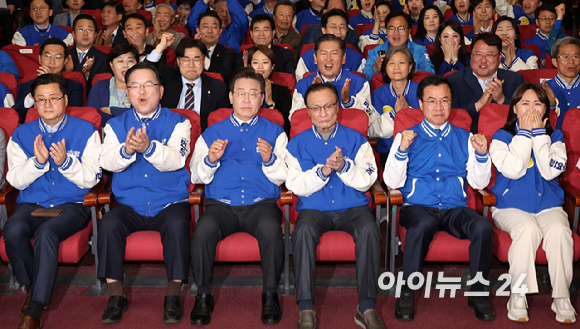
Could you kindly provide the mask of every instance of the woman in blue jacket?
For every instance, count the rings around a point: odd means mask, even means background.
[[[502,51],[500,68],[516,72],[521,70],[538,69],[538,59],[532,50],[522,48],[522,44],[520,32],[516,21],[512,18],[505,16],[503,16],[494,22],[491,33],[498,35],[502,41]]]
[[[513,241],[508,251],[509,271],[512,281],[512,291],[507,306],[509,320],[520,322],[528,322],[526,293],[538,293],[538,288],[536,280],[535,261],[536,251],[541,246],[546,253],[551,284],[553,301],[551,308],[556,314],[556,321],[563,323],[575,323],[575,311],[570,302],[569,288],[573,277],[573,241],[567,215],[562,208],[564,201],[564,193],[557,181],[557,177],[565,170],[567,158],[566,147],[563,141],[563,133],[557,129],[553,129],[548,120],[549,114],[549,100],[544,90],[538,85],[526,83],[519,87],[513,96],[505,126],[494,134],[490,147],[490,154],[497,173],[495,184],[491,189],[496,198],[496,206],[492,208],[493,221],[498,228],[509,233]],[[526,275],[519,287],[514,284],[522,275]],[[528,290],[518,290],[525,284]]]

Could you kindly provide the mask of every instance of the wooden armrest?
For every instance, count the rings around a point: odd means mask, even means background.
[[[399,189],[393,189],[389,188],[388,191],[388,195],[390,199],[390,204],[393,205],[398,206],[403,205],[403,198],[401,193]]]
[[[368,141],[370,145],[373,149],[376,149],[378,142],[377,143],[377,138],[369,138]]]
[[[102,176],[101,180],[92,188],[88,191],[84,198],[84,205],[89,207],[96,206],[97,206],[98,202],[98,194],[104,189],[106,184],[107,184],[108,180],[107,176]]]
[[[576,207],[580,206],[580,190],[568,182],[564,181],[560,182],[560,186],[564,189],[565,193],[565,197],[569,199]]]
[[[293,195],[292,191],[289,191],[285,185],[286,184],[282,184],[280,187],[281,189],[281,193],[280,198],[282,206],[283,205],[292,205],[293,201]]]
[[[376,205],[388,204],[387,203],[387,195],[383,188],[382,187],[378,179],[377,179],[373,185],[371,186],[370,190],[374,197],[375,206]]]
[[[483,189],[480,189],[476,190],[475,196],[483,206],[494,206],[496,201],[495,200],[495,195],[487,188]]]
[[[6,200],[10,198],[10,193],[14,193],[15,189],[9,184],[7,184],[4,188],[0,189],[0,204],[6,204]]]
[[[112,202],[112,188],[111,183],[112,185],[112,179],[106,182],[105,186],[99,194],[98,192],[97,200],[98,204],[111,204]]]
[[[194,205],[198,205],[202,204],[203,197],[205,185],[203,184],[196,184],[193,189],[192,191],[189,195],[189,203]]]

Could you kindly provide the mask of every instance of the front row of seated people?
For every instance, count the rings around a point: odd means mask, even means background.
[[[190,149],[189,121],[159,105],[165,92],[156,69],[145,63],[136,64],[125,72],[126,91],[132,108],[107,122],[103,146],[93,125],[64,114],[68,101],[66,80],[57,74],[40,75],[31,85],[31,95],[41,118],[18,127],[8,144],[8,182],[21,191],[16,211],[5,226],[6,249],[19,281],[29,290],[21,311],[21,327],[39,328],[42,311],[49,303],[57,273],[58,243],[87,226],[90,211],[80,204],[85,193],[101,179],[101,168],[114,172],[112,189],[119,203],[99,221],[98,250],[99,254],[98,277],[106,279],[111,295],[102,317],[104,323],[119,322],[130,304],[122,290],[123,251],[127,235],[139,230],[156,230],[161,233],[168,279],[163,318],[166,323],[180,322],[183,317],[179,291],[187,275],[190,256],[199,291],[189,320],[194,324],[209,324],[213,307],[211,288],[213,263],[218,240],[240,230],[254,235],[259,241],[264,280],[261,321],[268,324],[277,323],[282,315],[277,293],[282,264],[281,212],[275,204],[283,181],[299,197],[297,226],[292,233],[299,312],[298,328],[316,327],[313,291],[315,250],[323,231],[343,230],[352,235],[356,245],[359,302],[354,321],[366,328],[383,328],[375,308],[381,237],[367,206],[366,190],[376,181],[377,169],[369,144],[362,135],[337,123],[338,108],[355,98],[333,83],[320,84],[318,79],[301,94],[314,126],[288,142],[283,128],[256,115],[264,102],[265,80],[251,68],[240,69],[231,81],[229,99],[235,109],[231,116],[206,130],[195,144],[190,179],[184,165]],[[417,87],[418,104],[425,116],[422,123],[395,136],[382,178],[389,187],[400,187],[406,204],[401,211],[401,224],[408,229],[403,264],[404,279],[420,271],[433,234],[442,229],[457,237],[472,241],[470,248],[471,277],[488,276],[493,244],[491,223],[466,206],[466,183],[477,189],[488,186],[493,162],[499,174],[494,188],[498,202],[492,211],[495,224],[512,235],[514,242],[510,251],[510,275],[528,274],[530,294],[535,292],[533,268],[535,251],[543,237],[555,299],[551,307],[558,322],[575,322],[575,315],[567,290],[571,283],[572,243],[565,213],[561,210],[564,195],[554,179],[565,169],[566,155],[562,133],[546,122],[550,99],[544,90],[525,83],[510,95],[510,114],[504,128],[495,133],[489,154],[485,137],[455,127],[447,121],[457,93],[453,82],[439,76],[426,77]],[[473,46],[478,72],[473,71],[472,78],[487,81],[486,102],[498,95],[503,103],[502,85],[493,79],[492,63],[497,69],[502,41],[495,35],[481,34]],[[198,223],[191,243],[189,238],[190,214],[187,199],[188,181],[206,184],[207,208]],[[414,294],[406,284],[396,304],[395,317],[404,320],[414,319]],[[473,296],[467,300],[479,320],[492,320],[496,317],[487,297]],[[510,320],[528,321],[525,297],[514,293],[508,304]],[[318,47],[329,47],[344,55],[339,38],[328,34]],[[395,64],[405,64],[406,50],[389,53]],[[561,52],[577,44],[556,43]],[[402,68],[396,83],[402,85],[406,71]],[[482,283],[471,286],[474,293],[483,290]],[[525,198],[513,197],[515,192],[531,194]],[[56,215],[53,208],[65,211]]]

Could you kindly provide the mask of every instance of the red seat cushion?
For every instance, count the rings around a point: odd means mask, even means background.
[[[215,261],[222,262],[257,262],[261,260],[260,256],[258,242],[256,239],[247,233],[243,232],[237,232],[219,241],[216,248],[216,254]]]
[[[429,247],[429,250],[424,261],[431,262],[469,262],[469,250],[470,240],[466,239],[458,239],[443,231],[438,231],[434,236]],[[406,229],[400,225],[399,230],[400,237],[403,243],[402,248],[404,253]]]
[[[316,261],[356,261],[355,252],[355,244],[351,235],[342,231],[329,231],[322,235],[317,250],[317,254]]]
[[[127,238],[125,252],[125,261],[163,261],[163,248],[159,232],[153,231],[140,231],[131,234]]]

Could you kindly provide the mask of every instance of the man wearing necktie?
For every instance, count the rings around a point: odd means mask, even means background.
[[[282,318],[277,289],[283,265],[283,254],[284,246],[281,227],[282,213],[275,201],[280,197],[280,186],[286,179],[285,150],[287,138],[282,126],[258,116],[258,111],[263,103],[265,83],[264,79],[251,68],[243,68],[235,72],[230,83],[230,101],[233,105],[233,112],[229,117],[207,128],[197,141],[190,165],[191,173],[191,182],[195,184],[205,184],[206,207],[204,213],[196,224],[191,245],[191,256],[194,276],[198,289],[194,307],[190,315],[190,322],[195,325],[204,325],[210,323],[214,304],[211,288],[213,269],[217,245],[220,240],[237,232],[246,232],[258,240],[263,274],[262,309],[261,321],[266,324],[277,324]]]
[[[134,107],[109,121],[104,129],[103,153],[100,160],[102,167],[114,173],[111,187],[118,204],[99,221],[97,247],[99,258],[97,277],[106,279],[110,293],[109,302],[102,316],[102,323],[121,322],[123,313],[129,308],[129,302],[122,289],[124,252],[127,236],[134,232],[146,230],[158,231],[161,236],[168,283],[164,305],[163,323],[179,323],[183,317],[180,299],[180,289],[183,281],[188,279],[190,234],[190,207],[188,201],[189,174],[184,165],[189,152],[191,124],[188,119],[161,106],[159,102],[164,92],[159,72],[150,64],[138,63],[126,72],[127,95]]]
[[[207,59],[204,66],[207,71],[221,74],[224,82],[228,83],[235,68],[236,55],[235,51],[223,45],[218,43],[222,32],[221,23],[221,19],[215,11],[209,10],[198,16],[198,26],[194,37],[196,40],[200,40],[207,46]]]

